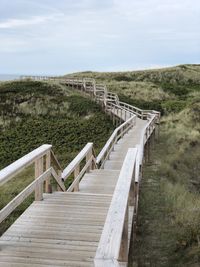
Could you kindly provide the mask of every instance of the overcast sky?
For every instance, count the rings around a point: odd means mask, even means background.
[[[129,70],[159,67],[187,63],[200,63],[200,0],[194,0],[32,0],[0,0],[0,73],[7,74],[45,74],[54,75],[87,70],[108,71]]]

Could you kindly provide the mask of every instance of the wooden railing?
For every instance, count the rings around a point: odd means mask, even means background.
[[[96,100],[99,101],[97,100],[104,102],[105,106],[109,105],[109,103],[113,103],[127,111],[128,111],[136,115],[140,118],[143,119],[147,119],[148,114],[152,113],[157,116],[157,122],[159,122],[160,114],[161,113],[153,110],[143,110],[136,107],[132,105],[119,101],[118,95],[116,93],[110,92],[107,89],[106,85],[104,84],[97,84],[95,80],[93,79],[88,79],[84,78],[80,79],[74,78],[67,78],[61,81],[65,83],[72,86],[77,86],[83,89],[85,92],[92,93]]]
[[[28,76],[23,75],[25,76],[21,76],[20,79],[23,80],[31,80],[40,81],[55,80],[60,79],[60,77],[48,76],[35,76],[37,75],[33,76],[27,75]]]
[[[0,184],[1,186],[10,180],[19,173],[23,171],[24,169],[34,163],[35,169],[35,180],[30,184],[20,193],[3,208],[0,212],[0,223],[9,216],[28,196],[35,191],[35,200],[39,201],[43,199],[43,195],[44,187],[47,194],[52,191],[50,182],[50,178],[53,177],[58,185],[61,191],[65,191],[66,189],[59,175],[59,171],[61,174],[60,166],[55,156],[51,150],[52,146],[50,145],[42,145],[42,146],[34,150],[28,154],[11,164],[7,167],[0,171]],[[51,157],[53,162],[57,165],[57,172],[51,165]]]
[[[14,176],[20,172],[31,164],[35,162],[40,158],[41,158],[45,155],[49,154],[51,150],[52,146],[53,145],[42,145],[42,146],[34,150],[28,154],[24,156],[18,160],[11,164],[7,167],[0,171],[0,185],[2,185],[7,182]]]
[[[92,169],[97,168],[96,161],[94,154],[93,143],[88,143],[82,150],[74,159],[64,170],[62,173],[62,180],[65,181],[70,178],[71,178],[71,174],[73,174],[73,181],[67,191],[79,191],[79,183],[85,172],[89,172]],[[85,163],[86,162],[82,170],[80,170],[81,164],[85,159]]]
[[[135,174],[135,214],[137,214],[138,207],[139,193],[139,187],[142,174],[142,167],[143,163],[145,146],[149,145],[147,143],[152,134],[155,130],[156,125],[157,121],[158,120],[157,115],[152,114],[149,118],[148,116],[148,122],[141,134],[140,141],[137,147],[138,151],[136,159]],[[149,153],[149,149],[148,148],[146,152],[147,154]]]
[[[136,117],[135,115],[133,116],[118,127],[116,128],[110,137],[101,151],[97,157],[96,162],[100,168],[103,168],[106,160],[109,159],[109,156],[114,147],[114,146],[118,141],[121,138],[135,125],[136,121]]]
[[[128,233],[129,224],[132,224],[133,216],[133,208],[135,200],[134,186],[135,178],[135,169],[137,150],[136,148],[130,148],[125,158],[118,180],[112,199],[102,233],[98,247],[95,258],[95,267],[118,266],[122,266],[121,261],[126,266],[128,259],[128,254],[130,238],[129,231]],[[132,216],[129,215],[129,211],[132,206]]]
[[[88,172],[92,169],[97,168],[93,146],[93,143],[88,143],[75,158],[63,171],[60,164],[54,154],[52,150],[52,145],[43,145],[29,153],[0,171],[0,186],[1,186],[8,182],[15,176],[24,170],[24,169],[34,163],[35,171],[35,180],[31,183],[21,192],[3,208],[0,212],[0,223],[5,219],[31,194],[35,191],[35,200],[40,202],[43,198],[43,192],[48,193],[52,193],[52,187],[50,182],[50,178],[53,177],[55,180],[58,186],[57,190],[66,191],[66,188],[64,184],[64,181],[71,176],[72,172],[74,175],[74,179],[69,187],[67,191],[79,191],[79,183],[81,179],[85,172]],[[80,172],[81,163],[85,160],[86,163]]]

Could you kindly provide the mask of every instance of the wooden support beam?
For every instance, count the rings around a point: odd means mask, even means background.
[[[80,165],[81,164],[77,165],[74,171],[74,180],[77,178],[80,172]],[[75,188],[74,186],[74,191],[77,191],[75,192],[79,191],[79,183],[76,183]]]
[[[124,223],[122,235],[121,244],[119,254],[118,261],[121,262],[128,262],[128,228],[129,220],[128,222],[129,216],[129,209],[128,205],[127,205],[125,218]]]
[[[137,214],[138,209],[138,205],[139,191],[139,182],[136,182],[134,186],[134,212],[136,216]]]
[[[37,179],[41,174],[42,176],[42,174],[44,170],[44,162],[43,157],[40,158],[35,161],[35,179]],[[38,182],[36,185],[35,190],[35,200],[37,201],[41,201],[43,198],[43,183]]]
[[[45,157],[45,170],[48,170],[51,166],[51,151],[48,151]],[[50,175],[45,182],[45,192],[47,193],[51,193],[52,191],[51,185],[50,182]]]
[[[151,138],[150,136],[147,142],[148,145],[147,150],[147,162],[150,163],[151,159]]]
[[[90,149],[86,155],[86,163],[91,159],[92,155],[92,149]],[[91,163],[87,169],[86,172],[89,173],[92,168],[92,161]]]
[[[156,140],[158,141],[160,136],[160,124],[157,124],[156,128],[157,132]]]

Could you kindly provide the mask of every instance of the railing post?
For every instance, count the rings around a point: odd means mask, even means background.
[[[152,136],[150,134],[148,141],[148,161],[150,164],[151,158],[151,140]]]
[[[135,164],[134,172],[131,183],[129,195],[129,206],[134,206],[135,204],[135,191],[136,189],[135,185],[136,185],[135,181],[136,171],[136,166]],[[137,162],[136,163],[137,165]]]
[[[96,97],[96,85],[94,81],[93,87],[94,91],[93,91],[95,99]]]
[[[112,151],[114,151],[115,138],[111,143]]]
[[[115,125],[115,105],[113,108],[113,125]]]
[[[150,159],[150,138],[148,138],[146,142],[146,147],[145,151],[146,149],[145,153],[146,151],[145,156],[145,163],[149,163]]]
[[[154,151],[155,148],[155,127],[152,133],[152,148]]]
[[[58,170],[58,176],[61,177],[62,175],[62,171],[60,170]],[[62,191],[62,190],[58,184],[57,186],[57,191],[63,192]]]
[[[43,157],[40,158],[35,161],[35,179],[37,179],[43,172],[44,164]],[[43,198],[43,183],[39,183],[39,181],[35,187],[35,200],[37,201],[41,201]]]
[[[78,175],[79,175],[80,171],[80,164],[78,164],[74,171],[74,178],[75,180]],[[77,183],[74,188],[75,193],[77,191],[79,191],[79,183]]]
[[[92,147],[91,150],[90,149],[86,156],[86,163],[89,161],[92,156]],[[88,168],[87,168],[86,172],[89,173],[92,167],[92,162]]]
[[[123,137],[123,126],[121,129],[121,134],[120,132],[121,136],[121,140]]]
[[[51,153],[49,150],[46,155],[45,170],[48,170],[51,166]],[[47,193],[51,193],[52,191],[51,185],[50,182],[50,177],[48,178],[47,179],[45,183],[45,192]]]
[[[156,140],[159,140],[160,132],[160,124],[157,124],[156,131],[157,132],[156,136]]]
[[[127,206],[126,213],[124,222],[123,231],[122,235],[121,244],[120,248],[118,261],[123,262],[128,262],[128,224],[129,212],[129,208],[127,204]]]

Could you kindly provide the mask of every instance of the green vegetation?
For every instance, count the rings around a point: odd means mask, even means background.
[[[100,107],[91,100],[65,88],[55,85],[38,82],[15,82],[0,85],[1,118],[2,126],[0,140],[0,167],[2,168],[14,161],[35,148],[45,143],[49,143],[53,145],[54,150],[62,164],[66,165],[83,146],[88,142],[93,142],[98,152],[107,139],[113,128],[109,118],[102,112]]]
[[[176,67],[154,70],[126,72],[102,73],[92,72],[76,73],[67,76],[80,77],[90,77],[95,79],[100,82],[105,82],[109,90],[118,93],[122,101],[126,99],[126,102],[137,105],[139,107],[147,109],[151,109],[153,107],[166,115],[172,112],[178,112],[184,109],[187,104],[191,103],[192,95],[193,94],[200,91],[200,65],[181,65]]]
[[[55,83],[55,84],[40,82],[22,81],[24,82],[12,82],[0,84],[0,121],[1,125],[0,146],[0,168],[4,167],[43,144],[48,143],[53,145],[53,150],[64,168],[88,142],[93,142],[97,154],[105,143],[113,130],[112,122],[102,111],[100,107],[91,100],[70,89]],[[6,205],[6,204],[33,180],[33,170],[29,168],[22,173],[0,188],[0,209]],[[0,232],[2,233],[23,211],[31,202],[33,197],[27,200],[1,225]]]
[[[160,110],[163,115],[161,120],[159,141],[156,142],[156,146],[152,153],[151,163],[146,164],[144,168],[144,174],[141,187],[137,235],[136,241],[132,251],[130,266],[156,266],[160,267],[183,266],[193,267],[200,266],[200,230],[199,226],[200,222],[200,146],[200,65],[184,65],[176,67],[156,70],[114,73],[92,73],[74,74],[84,77],[94,77],[100,82],[105,82],[110,90],[117,93],[122,101],[135,105],[141,108]]]

